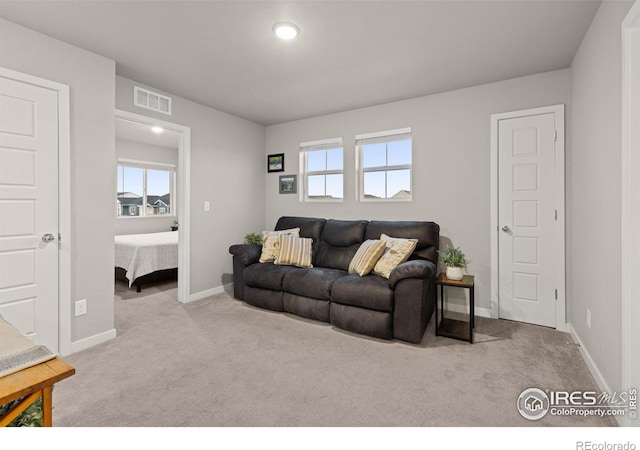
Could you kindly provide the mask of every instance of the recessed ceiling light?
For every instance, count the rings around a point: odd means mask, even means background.
[[[153,131],[153,132],[158,134],[163,132],[164,130],[163,128],[158,126],[155,126],[150,129]]]
[[[278,23],[274,25],[273,30],[278,37],[283,40],[292,40],[297,36],[299,32],[299,28],[294,24],[290,23],[286,23]]]

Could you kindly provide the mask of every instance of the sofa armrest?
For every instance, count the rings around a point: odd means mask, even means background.
[[[255,244],[238,244],[236,245],[232,245],[229,249],[229,253],[235,256],[246,266],[259,262],[260,256],[261,256],[262,246]]]
[[[397,266],[391,273],[388,280],[389,286],[393,289],[398,282],[404,279],[410,278],[427,279],[435,278],[437,267],[432,262],[425,260],[410,260],[412,261],[407,261]]]

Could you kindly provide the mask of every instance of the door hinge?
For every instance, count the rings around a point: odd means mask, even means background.
[[[554,130],[554,142],[557,142],[557,137],[558,135],[557,130]]]
[[[556,208],[554,217],[557,222],[558,219],[558,212]]]
[[[61,233],[58,233],[58,242],[62,241],[61,240]]]
[[[559,290],[555,289],[555,300],[558,300],[558,291]]]

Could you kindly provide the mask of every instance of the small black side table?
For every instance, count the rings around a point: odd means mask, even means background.
[[[473,330],[475,326],[474,299],[474,276],[468,275],[464,275],[462,280],[451,280],[447,278],[445,272],[439,274],[435,281],[436,285],[440,287],[440,293],[439,297],[440,303],[436,297],[436,336],[443,336],[451,338],[463,340],[473,343]],[[454,319],[444,318],[444,286],[469,289],[470,293],[470,315],[469,322]]]

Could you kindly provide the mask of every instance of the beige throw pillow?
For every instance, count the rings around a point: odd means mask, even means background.
[[[348,272],[350,274],[356,274],[362,277],[368,274],[373,268],[384,252],[386,247],[385,241],[379,240],[367,240],[361,244],[349,265]]]
[[[413,239],[393,238],[383,233],[380,238],[380,239],[386,243],[386,247],[382,256],[375,265],[373,271],[376,274],[388,279],[392,270],[400,264],[406,261],[413,252],[419,240]]]
[[[311,260],[313,239],[309,238],[302,238],[284,234],[279,236],[279,242],[280,250],[274,264],[279,265],[294,265],[294,266],[307,268],[312,267]]]
[[[270,262],[274,262],[278,255],[280,250],[279,237],[281,235],[290,235],[299,237],[300,227],[291,229],[276,231],[263,231],[263,239],[262,250],[259,262],[261,263]]]

